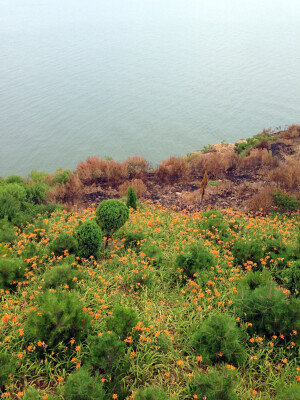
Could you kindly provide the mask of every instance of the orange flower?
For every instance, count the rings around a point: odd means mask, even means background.
[[[119,398],[118,397],[117,394],[113,394],[112,398],[115,399]]]
[[[63,377],[59,376],[58,375],[57,381],[59,381],[59,382],[63,380]]]
[[[177,365],[182,365],[185,363],[181,360],[179,360],[175,363],[177,363]]]

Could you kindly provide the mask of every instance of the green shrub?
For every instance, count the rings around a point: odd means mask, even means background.
[[[275,191],[274,194],[274,205],[278,207],[281,212],[291,212],[296,210],[300,208],[300,201],[297,200],[295,196],[291,195],[290,194],[277,191]]]
[[[58,287],[67,285],[70,289],[74,289],[77,285],[78,279],[82,279],[83,274],[77,270],[72,268],[72,266],[67,264],[61,264],[55,266],[51,269],[45,272],[43,276],[44,281],[43,285],[44,289],[54,288],[58,288]]]
[[[259,271],[249,271],[244,278],[240,281],[238,285],[238,289],[239,291],[244,290],[253,290],[261,286],[264,286],[271,281],[272,277],[271,278],[271,273],[267,270],[265,270],[261,272]]]
[[[17,284],[17,283],[25,280],[24,274],[25,272],[25,268],[23,264],[22,260],[18,259],[4,258],[0,258],[0,289],[7,289],[14,288]]]
[[[11,175],[9,176],[5,179],[5,183],[8,184],[12,183],[16,183],[20,185],[24,185],[24,181],[22,177],[17,175]]]
[[[7,218],[3,218],[5,219],[0,220],[0,243],[9,243],[11,244],[15,242],[17,238],[16,232],[13,226],[9,223]]]
[[[136,400],[168,400],[169,398],[165,392],[162,387],[156,386],[150,386],[144,389],[140,389],[135,395],[134,398]]]
[[[27,342],[31,342],[44,341],[50,350],[61,342],[65,344],[69,343],[70,339],[73,338],[77,341],[83,339],[87,336],[90,325],[90,316],[82,310],[83,305],[79,297],[76,293],[62,292],[61,291],[53,292],[48,291],[38,297],[37,302],[37,310],[30,313],[25,323],[24,331]]]
[[[275,400],[299,400],[300,398],[300,385],[298,384],[294,384],[286,385],[285,386],[283,382],[280,382],[276,391],[276,395]]]
[[[7,184],[0,186],[0,195],[8,196],[8,195],[13,197],[17,200],[21,202],[26,200],[26,190],[24,186],[24,184],[12,183],[7,183]]]
[[[67,183],[70,179],[71,175],[71,171],[69,170],[65,170],[61,168],[58,168],[55,172],[53,178],[52,176],[51,183],[52,185],[63,184]]]
[[[64,389],[64,396],[65,400],[105,400],[108,398],[104,391],[102,381],[97,377],[91,377],[89,371],[83,367],[76,371],[75,371],[69,375],[66,381]]]
[[[124,243],[124,248],[127,250],[129,248],[136,250],[140,247],[144,238],[145,238],[143,234],[138,232],[127,232],[126,235]]]
[[[236,326],[236,320],[232,317],[223,313],[215,312],[209,316],[207,320],[206,319],[192,337],[192,345],[195,350],[197,355],[202,355],[204,362],[209,364],[219,362],[226,362],[230,364],[239,365],[245,361],[246,357],[246,351],[244,345],[242,344],[243,338],[243,334],[240,328]]]
[[[120,339],[123,340],[127,338],[130,333],[132,329],[136,325],[138,321],[138,317],[137,312],[133,309],[128,308],[118,305],[114,307],[112,315],[107,320],[107,330],[115,332]]]
[[[24,400],[41,400],[45,397],[43,397],[43,393],[39,392],[37,389],[33,388],[30,388],[26,390],[23,397],[21,398]],[[58,400],[58,397],[53,395],[47,395],[47,400]]]
[[[38,182],[31,185],[26,185],[26,187],[27,201],[28,201],[34,204],[40,204],[45,201],[47,192],[48,190],[48,185],[44,183],[40,182]]]
[[[281,275],[283,282],[284,286],[294,295],[299,296],[300,294],[300,260],[298,260],[294,262],[290,265],[292,266],[282,271]]]
[[[145,253],[146,257],[147,257],[148,261],[150,261],[152,265],[158,266],[162,263],[163,259],[163,254],[161,249],[158,245],[151,243],[147,243],[147,242],[143,244],[142,248],[142,252]]]
[[[87,362],[95,371],[101,370],[101,372],[107,375],[111,375],[118,367],[120,359],[125,356],[125,342],[119,339],[116,333],[112,332],[110,333],[104,333],[100,336],[88,336],[87,340],[89,351],[86,357]]]
[[[102,247],[102,233],[101,229],[96,222],[91,220],[87,220],[80,225],[77,231],[78,251],[78,256],[82,258],[88,259],[91,255],[97,258],[100,256],[100,252]]]
[[[252,324],[248,329],[251,334],[255,334],[260,336],[270,338],[274,335],[278,335],[283,334],[288,339],[292,330],[300,331],[300,299],[288,299],[281,289],[273,282],[266,282],[266,284],[259,286],[253,290],[242,289],[238,291],[234,300],[234,304],[236,312],[239,317]],[[294,341],[298,341],[298,334]]]
[[[10,222],[20,211],[21,207],[21,202],[11,195],[2,193],[0,192],[0,219],[7,217]]]
[[[216,240],[217,239],[220,239],[226,241],[230,240],[231,238],[231,234],[230,234],[228,225],[224,221],[223,215],[222,215],[220,211],[216,210],[211,210],[202,213],[202,217],[206,218],[198,225],[200,230],[206,232],[208,231],[217,236]]]
[[[257,240],[246,240],[240,239],[235,241],[232,250],[232,255],[234,256],[234,260],[236,265],[242,265],[248,261],[253,261],[251,262],[258,264],[255,266],[253,266],[253,269],[261,270],[262,266],[261,265],[261,259],[264,258],[264,253],[261,241]]]
[[[43,171],[39,171],[33,170],[29,173],[28,177],[32,182],[36,183],[41,182],[45,182],[45,178],[49,175]]]
[[[0,366],[1,364],[0,373],[0,393],[3,388],[10,383],[10,375],[13,376],[16,370],[17,364],[16,366],[16,361],[15,357],[12,357],[12,355],[2,350],[0,352]]]
[[[176,267],[182,269],[185,276],[192,279],[193,277],[204,269],[207,270],[212,266],[216,266],[216,262],[215,258],[211,252],[207,248],[200,244],[198,245],[192,245],[187,251],[183,253],[178,255],[175,262]]]
[[[129,185],[127,192],[127,198],[126,205],[129,209],[130,207],[133,208],[135,211],[137,208],[137,195],[134,189],[130,186]]]
[[[216,400],[238,400],[237,396],[233,390],[233,385],[235,378],[234,374],[229,371],[224,370],[222,371],[218,371],[214,369],[210,369],[208,373],[201,374],[197,374],[192,380],[189,386],[191,397],[195,395],[198,396],[198,399]]]
[[[107,200],[103,200],[99,205],[96,210],[97,222],[101,228],[107,238],[107,239],[112,236],[112,234],[125,224],[129,217],[129,211],[127,207],[120,201],[115,199],[111,199]],[[108,239],[106,245],[106,247],[108,243]]]
[[[50,246],[50,252],[54,252],[55,256],[59,256],[64,255],[65,251],[66,250],[67,250],[69,254],[76,253],[77,249],[77,242],[74,236],[71,235],[64,232],[61,232],[58,237],[53,240]]]

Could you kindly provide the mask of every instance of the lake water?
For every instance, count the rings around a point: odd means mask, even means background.
[[[55,0],[0,0],[0,177],[14,173],[25,175],[33,169],[52,171],[59,167],[75,168],[78,162],[91,155],[110,156],[120,161],[130,155],[140,154],[155,164],[171,155],[181,155],[224,140],[229,142],[258,133],[264,128],[300,123],[300,0]]]

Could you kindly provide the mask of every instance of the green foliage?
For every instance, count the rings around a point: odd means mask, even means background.
[[[13,356],[2,350],[0,352],[0,366],[1,364],[0,373],[0,394],[1,392],[2,387],[3,388],[10,383],[10,380],[9,375],[13,376],[16,370],[16,361],[15,357],[11,357]]]
[[[129,217],[129,211],[127,207],[120,201],[115,199],[110,199],[108,200],[103,200],[97,208],[96,212],[97,222],[103,231],[105,235],[109,237],[122,226],[123,226]]]
[[[300,385],[298,384],[294,384],[286,385],[285,386],[283,382],[280,382],[276,391],[276,395],[275,400],[299,400],[300,398]]]
[[[245,347],[242,343],[243,339],[243,333],[239,327],[237,327],[235,319],[227,314],[216,312],[210,315],[202,324],[192,337],[192,345],[195,350],[197,355],[202,355],[204,363],[208,363],[225,362],[236,365],[240,365],[246,360],[246,351]]]
[[[40,182],[44,182],[46,177],[49,175],[43,171],[39,171],[33,170],[29,173],[28,177],[32,182],[36,183]]]
[[[294,262],[293,261],[292,266],[282,271],[281,276],[283,279],[283,283],[284,285],[293,295],[298,296],[300,295],[300,260],[298,260]]]
[[[270,281],[263,285],[261,285],[252,290],[242,287],[235,296],[234,304],[237,315],[253,325],[248,328],[251,333],[270,338],[274,335],[278,336],[282,334],[288,338],[292,330],[300,330],[300,299],[288,299],[279,287],[274,282]],[[296,337],[294,341],[298,340]]]
[[[9,223],[7,218],[3,218],[5,219],[0,220],[0,243],[9,243],[11,244],[15,242],[17,238],[16,232],[13,226]]]
[[[83,305],[79,297],[76,293],[71,293],[59,291],[55,292],[48,291],[38,297],[38,303],[37,310],[30,313],[25,323],[24,331],[27,342],[36,342],[40,340],[45,342],[49,349],[52,349],[60,343],[67,344],[72,337],[77,341],[86,338],[91,323],[89,315],[82,310]]]
[[[21,202],[15,198],[11,195],[2,193],[0,192],[0,219],[7,217],[10,222],[19,212],[21,208]]]
[[[71,171],[69,170],[65,170],[61,168],[58,168],[55,172],[53,178],[52,176],[51,184],[54,185],[60,184],[64,184],[68,182],[71,176]]]
[[[116,333],[112,332],[110,333],[104,333],[100,336],[88,336],[87,340],[89,351],[86,357],[86,360],[89,366],[90,366],[95,370],[101,370],[101,372],[107,375],[111,375],[118,367],[120,359],[125,356],[125,342],[119,339]]]
[[[114,307],[112,315],[107,320],[107,330],[115,332],[120,339],[121,340],[125,340],[130,333],[132,329],[136,325],[138,321],[138,317],[137,312],[133,309],[124,307],[120,305]]]
[[[233,384],[235,380],[235,375],[230,371],[226,371],[224,368],[222,372],[215,369],[209,369],[208,373],[201,374],[197,374],[193,379],[189,386],[191,396],[198,395],[198,399],[217,400],[238,400],[237,396],[233,390]]]
[[[74,289],[77,285],[77,281],[81,279],[83,275],[80,271],[73,269],[71,265],[65,264],[59,264],[48,270],[43,274],[44,283],[43,285],[44,289],[54,288],[58,288],[58,287],[67,285],[70,289]]]
[[[232,249],[232,253],[234,257],[235,265],[243,265],[246,261],[251,261],[257,264],[252,268],[261,270],[262,266],[261,265],[261,260],[264,256],[264,252],[263,250],[261,241],[257,240],[251,240],[237,239],[234,244]]]
[[[43,400],[43,394],[38,391],[38,390],[34,388],[30,388],[26,390],[23,397],[21,398],[24,400]],[[58,397],[53,395],[47,395],[47,400],[58,400]]]
[[[157,245],[152,243],[147,243],[147,242],[143,244],[142,248],[142,252],[144,252],[147,258],[151,263],[153,265],[158,266],[162,263],[163,259],[163,256],[161,248]]]
[[[24,186],[24,184],[12,183],[7,183],[7,184],[0,186],[0,196],[4,195],[5,196],[9,195],[10,196],[14,197],[17,200],[21,202],[26,200],[26,190]]]
[[[14,288],[17,284],[17,283],[25,280],[24,274],[25,270],[24,268],[23,261],[19,259],[5,258],[0,258],[0,289],[7,289]]]
[[[291,212],[296,210],[300,208],[300,201],[296,199],[296,197],[287,193],[284,193],[279,191],[275,191],[274,194],[274,205],[278,207],[279,208],[281,212]]]
[[[64,255],[65,250],[67,250],[69,254],[76,253],[77,249],[77,242],[74,236],[71,235],[64,232],[61,232],[58,237],[54,239],[50,246],[50,252],[54,252],[55,256],[59,256]]]
[[[270,273],[267,269],[262,272],[256,271],[249,271],[243,279],[239,282],[238,289],[239,291],[244,290],[248,290],[252,291],[261,286],[265,286],[266,284],[270,283],[272,278]]]
[[[199,229],[205,232],[209,231],[210,232],[214,235],[218,236],[217,237],[216,239],[220,239],[224,241],[228,241],[231,237],[227,223],[225,223],[223,216],[220,211],[216,210],[211,210],[202,213],[202,217],[205,219],[199,224]]]
[[[103,400],[107,399],[101,380],[97,377],[91,377],[89,371],[83,367],[76,371],[75,371],[69,375],[66,381],[64,389],[64,396],[65,400]]]
[[[214,180],[209,180],[208,183],[208,185],[213,186],[219,186],[219,182],[216,180],[212,181]]]
[[[78,251],[78,256],[82,258],[88,259],[90,256],[94,256],[95,258],[99,258],[102,245],[102,233],[101,229],[96,222],[91,220],[87,220],[82,223],[79,227],[77,231]]]
[[[28,201],[34,204],[40,204],[45,201],[47,192],[49,187],[47,184],[40,182],[36,182],[38,183],[34,183],[31,185],[26,185],[25,187],[27,195],[27,201]]]
[[[137,400],[168,400],[169,398],[165,392],[162,387],[156,386],[150,386],[144,389],[141,389],[135,394],[134,399]]]
[[[11,175],[9,176],[5,179],[5,183],[8,184],[12,183],[16,183],[20,185],[24,185],[24,181],[22,177],[17,175]]]
[[[216,262],[215,258],[211,252],[207,248],[200,244],[198,245],[193,245],[185,252],[177,256],[175,264],[177,268],[183,269],[183,272],[187,277],[192,279],[193,277],[204,269],[205,270],[210,269],[211,266],[215,266]]]
[[[137,208],[137,195],[134,189],[130,186],[129,185],[127,192],[127,198],[126,205],[129,209],[130,207],[133,208],[135,211]]]
[[[139,232],[127,232],[126,235],[124,243],[124,247],[127,251],[128,248],[134,249],[132,250],[137,250],[140,246],[144,238],[145,238],[143,234]]]

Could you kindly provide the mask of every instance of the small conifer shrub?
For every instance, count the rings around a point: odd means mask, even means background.
[[[71,267],[73,266],[66,264],[55,265],[52,269],[46,271],[43,276],[44,282],[44,286],[43,284],[44,289],[57,288],[61,286],[66,287],[70,289],[74,289],[77,285],[78,280],[82,279],[83,274],[79,271]]]
[[[97,222],[101,228],[107,239],[106,242],[106,247],[108,244],[108,240],[113,234],[115,232],[125,224],[129,217],[129,211],[127,207],[120,201],[115,199],[110,199],[108,200],[103,200],[97,208],[96,212]]]
[[[243,265],[246,261],[251,261],[256,264],[252,269],[262,270],[261,259],[265,257],[261,241],[257,240],[248,240],[240,239],[235,241],[232,249],[232,253],[234,257],[234,261],[236,265]]]
[[[96,222],[91,220],[87,220],[80,225],[77,231],[78,251],[78,256],[82,258],[88,259],[90,256],[94,256],[95,258],[99,258],[102,245],[102,233],[101,229]]]
[[[9,223],[7,218],[3,218],[5,219],[0,220],[0,243],[9,243],[11,244],[15,242],[17,238],[16,232],[14,227]]]
[[[21,208],[21,202],[10,194],[5,194],[0,192],[0,219],[7,217],[9,221],[12,221],[15,216],[20,212]]]
[[[85,367],[81,367],[79,370],[75,371],[69,375],[66,381],[64,389],[64,396],[65,400],[106,400],[108,397],[103,389],[103,385],[101,381],[98,377],[92,377],[89,372]]]
[[[188,250],[183,253],[178,255],[175,263],[177,268],[183,269],[183,272],[185,276],[191,279],[195,277],[195,275],[203,270],[208,270],[212,266],[216,266],[216,261],[214,256],[207,248],[200,244],[196,245],[192,245]]]
[[[58,237],[53,240],[50,246],[50,252],[54,252],[55,256],[59,256],[64,255],[65,251],[66,251],[70,254],[75,253],[77,249],[77,242],[74,236],[71,235],[64,232],[62,232]]]
[[[134,399],[137,400],[169,400],[169,396],[165,393],[164,389],[158,386],[149,386],[149,387],[142,389],[141,389],[135,394]]]
[[[142,233],[138,232],[129,232],[127,233],[126,234],[124,244],[124,248],[127,250],[129,248],[136,250],[141,246],[143,239],[145,239],[144,235]]]
[[[25,269],[22,260],[18,259],[4,258],[0,258],[0,289],[9,289],[13,288],[20,282],[25,280],[25,275],[24,277]]]
[[[76,293],[62,292],[63,291],[52,292],[48,291],[38,297],[38,301],[37,310],[31,312],[26,320],[24,329],[26,341],[31,342],[41,341],[45,343],[49,349],[52,349],[60,343],[67,344],[72,338],[77,341],[83,339],[87,336],[91,323],[89,315],[83,311],[83,305],[79,297]]]
[[[112,375],[113,372],[118,368],[120,359],[125,356],[125,342],[119,339],[116,333],[112,332],[103,333],[101,336],[88,336],[87,341],[89,349],[87,356],[87,363],[92,367],[94,371],[99,371],[107,375]]]
[[[10,376],[13,376],[16,370],[16,359],[10,354],[9,354],[3,350],[1,350],[0,353],[0,366],[1,364],[0,373],[0,394],[3,388],[10,383]]]
[[[208,373],[201,374],[197,374],[192,380],[189,386],[190,393],[192,398],[204,399],[211,400],[238,400],[237,396],[233,390],[233,385],[235,378],[234,374],[230,371],[222,370],[224,371],[219,371],[215,369],[210,369]]]
[[[300,385],[298,384],[294,384],[286,385],[285,386],[283,382],[280,382],[276,391],[276,395],[275,400],[296,400],[300,399]]]
[[[283,279],[283,284],[291,293],[292,294],[296,296],[300,296],[300,260],[298,260],[294,262],[290,265],[292,266],[282,271],[281,276]]]
[[[246,360],[246,352],[245,347],[243,344],[243,334],[240,328],[237,326],[234,318],[228,315],[216,312],[209,316],[195,333],[192,339],[192,345],[198,355],[202,355],[204,362],[209,364],[223,361],[235,365],[240,365]]]
[[[60,399],[56,396],[52,395],[47,395],[47,397],[36,389],[32,387],[26,390],[23,397],[21,398],[24,400],[42,400],[46,398],[48,399],[46,400],[56,400]]]
[[[132,328],[136,325],[138,321],[138,317],[137,312],[133,309],[124,307],[120,305],[114,307],[112,315],[107,320],[107,330],[115,332],[120,339],[121,340],[125,340],[132,330]]]
[[[132,187],[133,186],[129,186],[127,192],[127,198],[126,205],[129,209],[130,207],[133,208],[135,211],[137,208],[137,195],[135,191]]]

